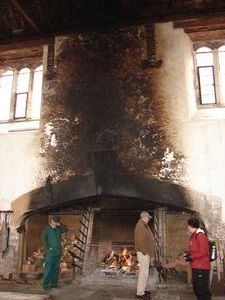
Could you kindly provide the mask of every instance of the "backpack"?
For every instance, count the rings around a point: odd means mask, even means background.
[[[209,259],[211,262],[216,260],[217,258],[217,250],[216,246],[215,241],[209,241]]]

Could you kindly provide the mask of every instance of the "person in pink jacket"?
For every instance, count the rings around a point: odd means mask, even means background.
[[[190,235],[189,244],[189,252],[184,254],[185,261],[189,261],[192,269],[192,277],[193,289],[196,296],[198,300],[211,300],[211,294],[209,288],[209,275],[210,271],[209,248],[209,242],[207,237],[204,231],[200,227],[200,221],[196,218],[190,218],[188,221],[188,230]]]

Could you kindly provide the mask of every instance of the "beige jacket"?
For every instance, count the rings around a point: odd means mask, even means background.
[[[135,250],[141,252],[145,255],[147,254],[152,257],[155,256],[155,239],[153,234],[148,225],[144,223],[145,222],[141,219],[140,218],[136,225],[134,235],[135,246]]]

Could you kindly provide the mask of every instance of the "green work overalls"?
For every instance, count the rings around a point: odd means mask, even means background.
[[[43,287],[46,288],[54,287],[56,288],[58,284],[58,280],[60,263],[61,251],[61,234],[68,231],[67,227],[62,224],[56,228],[52,228],[49,224],[43,231],[42,236],[45,247],[45,261],[44,270]]]

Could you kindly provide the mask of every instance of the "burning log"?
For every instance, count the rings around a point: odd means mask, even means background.
[[[114,273],[119,271],[120,273],[133,274],[131,275],[136,274],[137,268],[138,270],[138,265],[136,255],[133,251],[128,251],[126,247],[121,251],[112,251],[106,255],[103,261],[102,265],[106,273],[108,272],[113,274],[114,271]]]
[[[114,264],[119,261],[119,256],[115,251],[111,251],[111,252],[107,254],[103,260],[103,263],[107,266],[112,266],[110,265]]]

